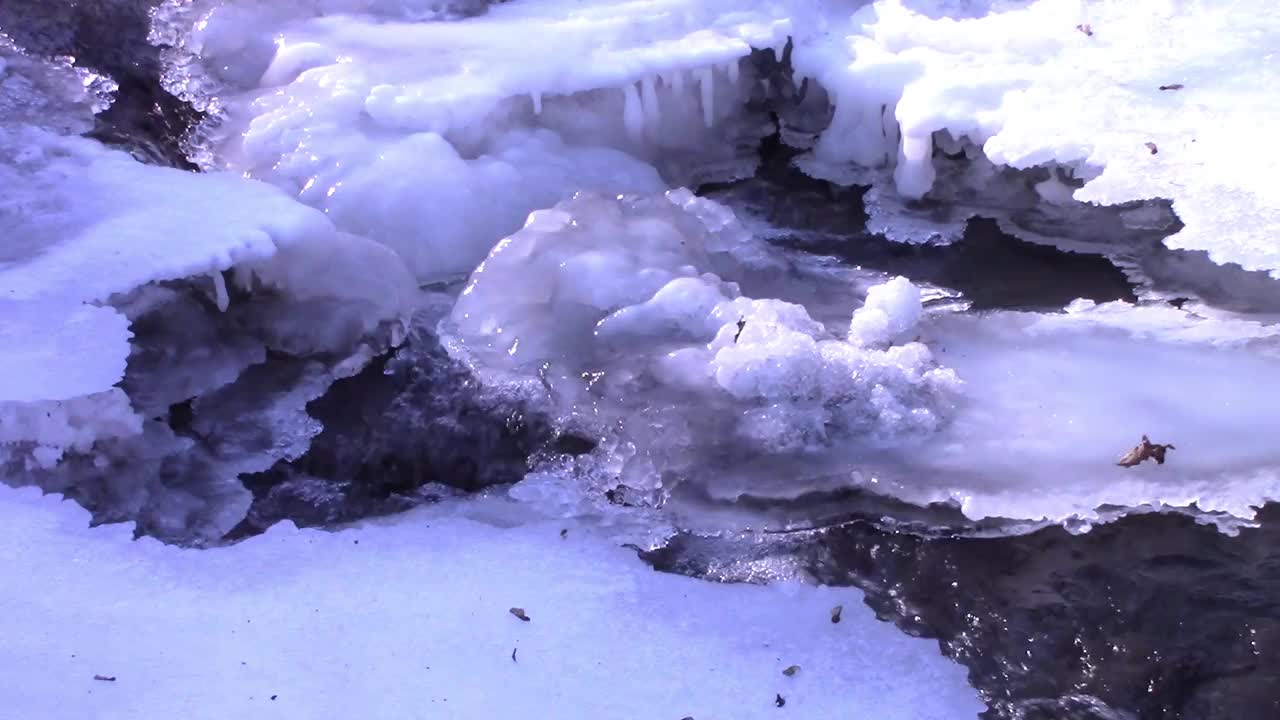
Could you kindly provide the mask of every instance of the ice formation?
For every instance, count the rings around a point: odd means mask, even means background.
[[[261,341],[280,351],[350,355],[360,342],[401,324],[416,302],[416,285],[398,257],[382,245],[337,230],[320,212],[301,205],[271,186],[228,173],[195,174],[139,163],[124,153],[71,134],[91,128],[93,112],[103,107],[100,82],[69,67],[42,64],[8,47],[0,58],[0,102],[12,110],[0,125],[0,220],[6,234],[0,256],[0,334],[3,338],[4,383],[0,387],[0,464],[19,476],[54,467],[70,450],[83,455],[102,443],[133,437],[144,443],[155,441],[145,423],[193,395],[171,396],[159,406],[152,401],[165,391],[148,386],[134,399],[120,385],[132,352],[130,323],[141,311],[131,293],[153,289],[156,282],[211,277],[211,300],[225,312],[231,297],[224,271],[232,271],[236,291],[271,289],[286,309],[256,323]],[[209,368],[225,384],[248,365]],[[97,459],[104,468],[112,454],[106,449]],[[219,352],[206,347],[205,357]]]
[[[953,720],[976,717],[983,707],[960,666],[942,657],[935,641],[906,636],[873,616],[858,591],[780,581],[770,586],[709,583],[654,571],[586,524],[540,521],[504,505],[455,504],[336,532],[298,531],[286,523],[234,547],[200,551],[181,550],[146,539],[133,542],[128,526],[86,527],[86,514],[71,503],[0,485],[0,565],[7,580],[0,588],[0,661],[7,669],[5,707],[17,717],[66,718],[327,716],[401,718],[408,707],[463,720],[509,716],[514,708],[531,718],[693,717],[776,718],[775,693],[785,695],[786,710],[808,718],[844,718],[851,707],[879,707],[878,717],[908,720]],[[843,622],[831,624],[829,610],[843,604]],[[507,610],[522,607],[531,619],[520,623]],[[792,663],[804,669],[793,678],[781,672]]]
[[[489,386],[523,397],[537,397],[566,430],[598,440],[620,467],[611,482],[665,494],[675,482],[710,471],[707,462],[746,466],[759,456],[811,453],[853,439],[885,443],[934,431],[944,424],[959,380],[908,334],[921,314],[919,291],[902,277],[876,287],[845,329],[829,330],[801,305],[774,298],[749,297],[754,277],[783,271],[783,262],[742,228],[725,207],[678,189],[663,196],[606,198],[584,195],[531,215],[524,229],[500,242],[472,276],[444,329],[452,348]]]
[[[109,79],[0,45],[0,217],[9,236],[0,252],[0,298],[8,378],[0,387],[0,433],[7,470],[41,471],[102,441],[100,461],[123,462],[127,437],[173,448],[184,444],[160,419],[186,402],[218,476],[296,455],[316,428],[304,410],[328,379],[352,372],[386,343],[360,344],[413,312],[420,282],[459,279],[484,260],[453,315],[452,347],[489,386],[543,403],[564,430],[598,439],[602,475],[658,493],[695,474],[722,496],[757,492],[779,473],[798,481],[764,494],[866,483],[913,501],[957,500],[972,517],[1090,514],[1100,504],[1181,503],[1248,516],[1250,504],[1274,496],[1273,457],[1247,439],[1275,419],[1225,379],[1218,391],[1235,399],[1232,412],[1201,426],[1194,398],[1142,391],[1198,378],[1254,377],[1259,396],[1271,391],[1275,339],[1255,326],[1241,337],[1230,312],[1275,290],[1260,274],[1249,292],[1187,281],[1187,268],[1141,266],[1085,216],[1106,204],[1119,225],[1167,242],[1249,270],[1280,272],[1272,228],[1280,224],[1280,200],[1269,187],[1277,151],[1248,139],[1257,118],[1275,114],[1271,49],[1280,27],[1261,0],[1220,8],[1204,2],[1161,2],[1140,8],[1073,0],[938,2],[894,0],[827,5],[799,0],[484,3],[405,0],[167,0],[155,10],[152,40],[165,46],[166,87],[210,115],[187,140],[203,174],[148,166],[82,137],[114,90]],[[1144,307],[1095,308],[1052,320],[1005,312],[975,317],[923,307],[919,284],[859,272],[828,279],[751,239],[723,209],[668,187],[743,176],[754,168],[758,142],[776,128],[764,110],[776,111],[781,139],[810,149],[797,163],[811,173],[869,185],[870,226],[900,240],[951,241],[978,207],[1032,240],[1108,253],[1134,277],[1163,272],[1177,285],[1216,294],[1234,307],[1213,309],[1206,294],[1175,318]],[[1158,424],[1218,448],[1159,471],[1091,471]],[[248,407],[272,426],[271,442],[220,444],[236,433],[224,414]],[[201,295],[234,321],[232,328],[191,307],[183,293]],[[1076,388],[1028,406],[1029,388],[1058,387],[1065,372]],[[1055,411],[1089,430],[1080,436],[1049,421]],[[1143,361],[1103,364],[1090,354],[1106,351]],[[1003,443],[1013,417],[1026,433]],[[1051,480],[1069,492],[1029,492]],[[1179,369],[1151,370],[1166,353]]]
[[[691,5],[670,0],[582,5],[543,0],[494,6],[484,17],[458,23],[405,22],[408,4],[355,2],[263,4],[239,2],[166,3],[157,13],[155,37],[173,45],[169,88],[216,113],[196,134],[193,150],[204,166],[231,168],[276,184],[326,212],[340,228],[369,236],[398,250],[421,279],[469,272],[497,238],[518,229],[526,215],[582,190],[608,194],[661,191],[666,187],[650,164],[675,183],[746,175],[754,168],[753,145],[771,128],[763,118],[743,119],[742,107],[756,87],[738,66],[754,47],[781,47],[789,26],[785,18],[764,12],[744,12],[724,1]]]

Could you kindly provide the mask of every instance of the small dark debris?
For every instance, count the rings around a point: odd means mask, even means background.
[[[1156,144],[1152,142],[1147,142],[1143,144],[1150,150],[1150,154],[1154,155],[1158,153],[1158,148]]]
[[[785,698],[780,694],[776,694],[775,699],[775,705],[780,708],[785,706],[786,702]]]
[[[791,665],[782,671],[785,676],[791,677],[797,674],[801,670],[800,666],[796,665]]]
[[[1173,299],[1168,300],[1168,304],[1177,309],[1182,309],[1186,303],[1190,301],[1190,298],[1183,297],[1171,298]]]
[[[1178,83],[1173,83],[1175,84],[1162,85],[1157,88],[1161,91],[1174,91],[1183,89],[1185,85]]]
[[[517,657],[517,652],[518,648],[513,648],[513,650],[511,654],[511,658],[513,662],[518,662]]]
[[[529,622],[531,619],[526,613],[524,609],[515,607],[509,609],[510,614],[516,617],[525,622]]]
[[[838,605],[831,609],[831,621],[833,624],[841,622],[841,618],[843,609],[843,605]]]
[[[276,700],[278,696],[276,695],[272,695],[271,697],[270,695],[270,700],[274,701]]]
[[[568,530],[569,529],[565,528],[560,530],[560,537],[562,538],[566,538],[568,533]]]
[[[99,675],[95,674],[93,679],[97,681],[110,682],[114,682],[118,679],[114,676],[109,676]]]
[[[1086,23],[1087,24],[1081,24],[1076,26],[1076,29],[1081,32],[1087,36],[1092,37],[1094,33],[1091,27],[1091,25]]]
[[[746,321],[745,318],[741,318],[736,323],[738,330],[734,337],[734,343],[737,343],[746,325]]]
[[[681,719],[682,720],[693,720],[695,719],[691,716],[687,716]]]
[[[357,540],[353,540],[353,544],[358,545],[359,543],[359,541]]]

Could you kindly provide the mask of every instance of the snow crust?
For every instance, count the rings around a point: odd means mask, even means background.
[[[0,487],[0,568],[7,580],[0,588],[0,661],[8,670],[6,705],[16,717],[69,718],[329,716],[402,718],[407,707],[462,720],[520,715],[529,718],[688,717],[774,718],[783,711],[813,719],[847,717],[850,708],[875,706],[879,717],[918,720],[973,718],[984,708],[960,667],[940,655],[935,641],[910,637],[875,619],[858,592],[782,581],[766,586],[709,583],[654,571],[589,526],[514,519],[506,505],[451,504],[332,533],[296,530],[286,523],[238,545],[207,551],[182,550],[147,539],[132,541],[128,526],[87,527],[84,510],[36,492]],[[829,609],[842,603],[843,622],[831,624]],[[522,607],[531,619],[522,623],[507,610]],[[793,678],[781,674],[791,664],[802,668]],[[785,697],[785,709],[775,708],[775,693]]]
[[[1044,186],[1049,202],[1075,201],[1113,205],[1154,198],[1169,198],[1186,227],[1166,240],[1169,247],[1207,250],[1215,261],[1276,273],[1280,268],[1280,250],[1270,231],[1280,222],[1280,199],[1268,179],[1280,169],[1280,153],[1268,144],[1249,141],[1259,118],[1275,116],[1277,67],[1274,55],[1280,27],[1270,3],[1153,2],[1139,5],[1058,0],[995,4],[988,13],[968,12],[959,19],[929,12],[929,4],[884,0],[817,24],[823,32],[799,36],[793,58],[797,73],[819,80],[834,101],[835,115],[813,151],[818,164],[854,163],[865,168],[891,168],[896,191],[907,198],[923,198],[936,186],[935,153],[944,149],[937,133],[974,142],[992,162],[1018,169],[1060,165],[1085,183],[1081,189]]]

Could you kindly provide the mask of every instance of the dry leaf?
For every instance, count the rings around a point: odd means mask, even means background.
[[[94,680],[98,681],[111,682],[115,682],[117,678],[113,676],[94,675]]]
[[[1140,443],[1119,459],[1117,465],[1124,467],[1133,467],[1149,459],[1154,459],[1157,464],[1164,464],[1167,450],[1176,449],[1172,444],[1158,444],[1150,442],[1147,436],[1143,435]]]
[[[1151,155],[1158,154],[1158,148],[1156,144],[1152,142],[1147,142],[1143,144],[1149,149]]]
[[[531,619],[526,613],[524,609],[516,607],[511,608],[508,612],[514,616],[525,622],[529,622]]]
[[[796,665],[791,665],[782,671],[784,675],[788,677],[792,677],[800,671],[800,666]]]
[[[775,701],[775,705],[780,708],[785,706],[786,702],[785,698],[781,694],[776,694]]]
[[[513,662],[518,662],[516,657],[518,648],[513,648],[513,650],[511,654],[511,658]]]
[[[1076,26],[1076,29],[1081,32],[1087,36],[1093,36],[1093,32],[1090,24],[1081,24]]]
[[[1158,89],[1162,91],[1179,90],[1183,89],[1185,85],[1178,83],[1173,83],[1175,84],[1161,85]]]
[[[734,337],[734,343],[737,343],[745,327],[746,323],[745,318],[741,318],[736,322],[738,330]]]
[[[832,624],[841,622],[841,617],[843,609],[843,605],[836,605],[831,611],[831,620]]]
[[[560,530],[560,537],[562,538],[566,538],[568,533],[568,529],[566,528]]]

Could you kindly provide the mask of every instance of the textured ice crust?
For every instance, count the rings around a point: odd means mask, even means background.
[[[902,277],[872,289],[867,305],[855,312],[849,327],[829,329],[812,318],[804,306],[778,299],[747,297],[736,282],[762,269],[780,273],[783,263],[742,227],[725,207],[680,189],[661,195],[608,198],[586,194],[531,215],[524,229],[500,242],[472,276],[444,327],[450,347],[490,386],[538,400],[567,430],[601,440],[604,451],[621,464],[616,481],[629,487],[656,490],[700,470],[712,471],[715,458],[731,463],[761,455],[813,453],[853,439],[887,445],[933,432],[944,424],[959,380],[950,370],[936,366],[929,349],[909,337],[921,312],[919,291]]]
[[[970,3],[968,8],[895,0],[880,0],[846,16],[834,11],[818,33],[797,18],[796,73],[819,80],[835,106],[834,116],[803,168],[818,174],[877,181],[876,169],[891,173],[897,193],[908,199],[934,196],[940,181],[935,161],[940,153],[956,153],[966,140],[996,164],[1021,169],[1044,167],[1063,173],[1070,183],[1049,177],[1036,187],[1047,203],[1087,202],[1113,205],[1155,198],[1168,198],[1186,227],[1166,240],[1169,247],[1208,250],[1214,261],[1280,273],[1280,246],[1271,235],[1280,218],[1280,197],[1270,180],[1280,169],[1280,152],[1271,144],[1250,141],[1258,119],[1280,113],[1275,94],[1261,89],[1275,86],[1278,71],[1272,55],[1280,34],[1280,21],[1268,1],[1222,4],[1204,2],[1106,3],[1048,0],[1024,3]],[[930,10],[961,11],[958,19]],[[928,239],[932,233],[907,234],[908,239]],[[984,192],[982,184],[967,184],[974,192]],[[863,170],[850,174],[849,162]]]

